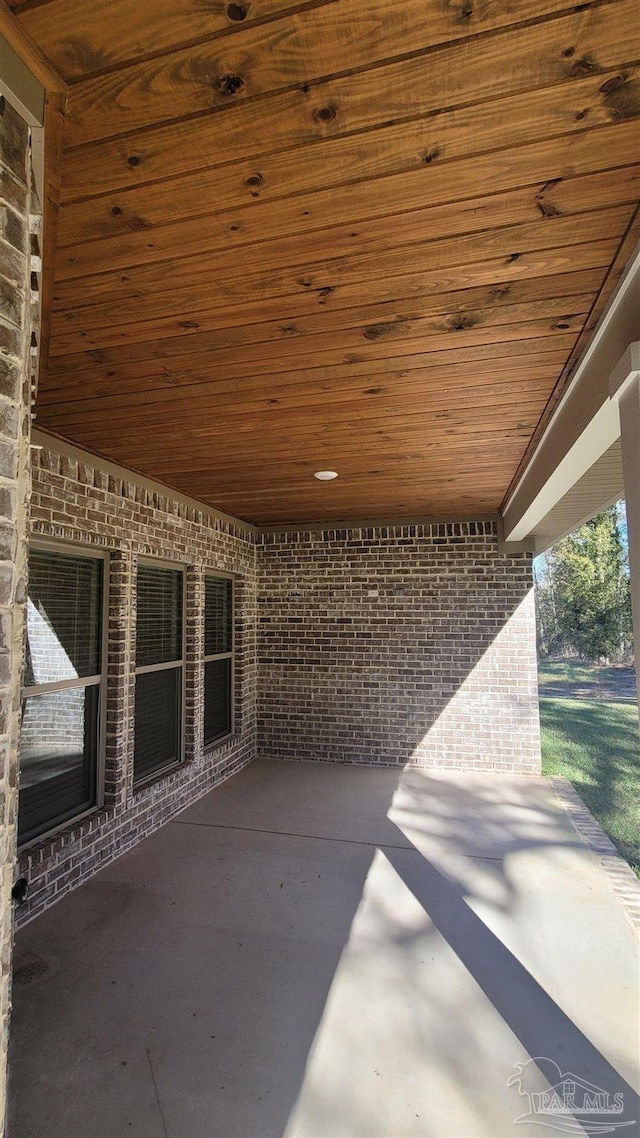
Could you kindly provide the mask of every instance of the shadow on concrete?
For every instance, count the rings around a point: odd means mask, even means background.
[[[317,1136],[501,1135],[546,1133],[539,1123],[513,1128],[520,1096],[506,1087],[514,1062],[542,1056],[624,1100],[624,1117],[640,1118],[631,1089],[569,1009],[585,1010],[594,977],[601,976],[605,1009],[628,976],[612,977],[606,952],[596,964],[588,929],[606,913],[616,918],[614,903],[542,779],[440,775],[309,764],[258,762],[190,808],[18,934],[12,1054],[13,1138],[271,1138]],[[551,903],[566,913],[565,927],[543,916]],[[598,1035],[601,1004],[586,1019]],[[558,897],[548,897],[548,882],[556,880]],[[587,908],[583,888],[594,890]]]
[[[505,945],[478,916],[468,904],[461,886],[440,872],[424,856],[402,864],[394,848],[385,851],[389,860],[437,928],[529,1055],[557,1063],[562,1072],[579,1073],[579,1077],[605,1093],[611,1102],[618,1096],[622,1105],[621,1113],[609,1114],[617,1127],[637,1128],[640,1117],[640,1100],[637,1094]],[[581,1128],[589,1135],[602,1134],[604,1118],[595,1111],[577,1114]]]

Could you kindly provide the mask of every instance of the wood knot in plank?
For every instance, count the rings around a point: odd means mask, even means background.
[[[475,326],[479,321],[478,317],[472,313],[462,312],[453,316],[446,327],[451,331],[460,331],[467,330]]]
[[[372,325],[365,328],[363,335],[368,340],[373,341],[390,334],[398,328],[398,326],[406,324],[408,318],[404,316],[398,316],[395,320]]]
[[[548,218],[562,216],[562,212],[553,202],[546,200],[545,195],[556,187],[563,179],[560,178],[551,180],[546,183],[535,197],[535,203],[540,212],[543,217]]]
[[[235,22],[241,22],[245,20],[248,12],[248,4],[229,3],[227,7],[226,12],[228,18]]]
[[[602,84],[599,89],[601,93],[607,95],[615,91],[625,83],[626,76],[622,74],[618,74],[611,77]]]
[[[316,122],[327,123],[333,121],[336,116],[336,109],[333,105],[329,104],[315,110],[313,113],[313,118]]]
[[[264,179],[262,173],[256,172],[248,177],[245,181],[245,187],[254,190],[260,188],[264,183]]]
[[[605,93],[604,103],[611,115],[611,119],[616,122],[640,117],[640,79],[634,79],[617,85]]]
[[[151,222],[146,219],[134,214],[129,217],[124,219],[124,223],[129,230],[133,231],[137,231],[151,227]]]
[[[216,79],[214,86],[223,96],[235,96],[244,86],[244,80],[239,76],[231,74],[224,74]]]
[[[581,78],[593,74],[599,70],[598,64],[590,54],[586,54],[574,62],[569,70],[569,76],[573,78]]]
[[[423,162],[426,164],[430,164],[439,157],[441,156],[441,149],[437,144],[427,150],[423,157]]]

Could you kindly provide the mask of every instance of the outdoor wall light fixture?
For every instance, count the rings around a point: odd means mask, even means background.
[[[338,477],[337,472],[329,470],[323,470],[315,472],[314,477],[321,481],[329,481],[334,479]]]

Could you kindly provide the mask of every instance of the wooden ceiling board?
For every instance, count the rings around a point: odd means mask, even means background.
[[[353,374],[355,365],[363,365],[368,374],[380,373],[397,368],[421,368],[447,352],[448,360],[459,360],[459,351],[476,352],[494,346],[498,355],[507,341],[517,354],[526,354],[543,340],[547,352],[555,350],[557,344],[567,344],[570,350],[585,319],[585,313],[562,312],[560,317],[526,321],[520,324],[482,328],[455,329],[430,337],[389,342],[363,341],[357,351],[334,350],[317,352],[308,365],[308,370],[332,368],[335,379]],[[55,391],[53,402],[46,403],[44,392],[41,407],[50,406],[49,416],[54,415],[59,398],[101,398],[108,387],[115,399],[129,391],[151,390],[158,387],[171,387],[177,392],[183,386],[192,387],[211,381],[262,376],[265,392],[271,392],[274,376],[284,376],[290,384],[290,373],[300,372],[307,367],[307,358],[297,356],[277,357],[257,353],[250,359],[242,349],[227,349],[223,366],[212,367],[211,353],[183,360],[178,357],[171,363],[159,364],[157,360],[147,360],[145,368],[136,363],[107,370],[107,384],[96,384],[82,376],[73,384],[63,377]]]
[[[134,324],[114,324],[97,329],[83,338],[83,352],[99,342],[101,349],[113,348],[112,359],[131,361],[149,354],[149,342],[165,341],[168,352],[184,353],[203,345],[199,337],[219,331],[242,328],[247,342],[282,338],[287,335],[351,327],[359,323],[364,327],[398,319],[401,315],[411,319],[439,312],[459,312],[475,308],[598,291],[605,274],[602,266],[553,276],[520,280],[491,287],[483,287],[435,295],[416,294],[360,305],[361,290],[341,291],[339,307],[335,302],[327,304],[327,298],[303,292],[293,305],[291,297],[275,297],[260,305],[257,321],[255,303],[225,308],[189,310],[188,319],[160,317]],[[76,354],[77,331],[68,331],[62,321],[55,341],[61,355]],[[66,358],[61,364],[66,371],[75,361]]]
[[[392,0],[339,0],[261,25],[248,26],[214,43],[199,43],[95,76],[85,77],[71,89],[68,141],[70,147],[217,108],[301,86],[311,88],[315,80],[337,77],[348,102],[351,88],[360,104],[359,128],[380,121],[380,96],[383,91],[386,122],[399,116],[391,94],[392,86],[405,88],[428,78],[431,89],[444,91],[441,107],[460,102],[460,87],[469,83],[465,65],[480,64],[475,102],[495,91],[496,83],[487,74],[487,65],[522,83],[521,58],[532,39],[545,45],[542,70],[549,84],[566,77],[580,59],[595,59],[599,69],[619,65],[629,49],[629,21],[638,17],[634,0],[617,0],[603,6],[589,5],[572,17],[540,24],[546,13],[566,9],[566,0],[518,0],[516,20],[512,3],[484,4],[485,20],[461,21],[455,7],[435,2],[411,5]],[[321,121],[333,121],[338,112],[335,98],[327,105],[324,83],[319,93],[323,101],[314,113]],[[543,40],[531,35],[531,20],[549,32]],[[367,112],[363,105],[364,90],[377,96]],[[446,70],[458,72],[457,84],[451,77],[445,85]],[[527,26],[500,33],[505,24]],[[476,37],[480,32],[484,51],[478,52]],[[377,65],[388,74],[376,75]]]
[[[187,129],[184,122],[67,150],[65,161],[65,180],[62,192],[63,203],[112,192],[189,175],[195,171],[268,158],[272,154],[284,156],[310,143],[323,144],[316,162],[323,169],[328,149],[324,144],[358,136],[357,129],[367,127],[362,134],[363,146],[367,146],[367,133],[380,127],[380,121],[362,125],[356,120],[336,125],[335,119],[318,120],[311,106],[296,106],[308,93],[289,93],[281,109],[277,98],[269,99],[268,118],[260,120],[261,100],[227,108],[224,113],[201,116]],[[487,97],[504,134],[517,143],[525,99],[544,99],[544,91],[550,91],[553,102],[559,103],[559,130],[551,133],[562,133],[567,121],[562,112],[563,100],[574,94],[576,130],[637,115],[637,65],[625,63],[623,70],[596,68],[582,79],[580,69],[552,87],[538,81],[540,58],[531,60],[530,75],[526,75],[527,53],[519,58],[525,70],[509,83],[497,81]],[[456,124],[464,124],[466,115],[486,120],[485,103],[474,103],[473,72],[469,85],[461,90],[459,98],[439,99],[443,89],[421,86],[417,103],[415,87],[407,88],[415,99],[404,109],[412,113],[381,116],[383,125],[415,121],[416,128],[430,127],[429,149],[442,145],[439,127],[449,128],[455,138]],[[515,113],[510,116],[502,100],[516,99]],[[609,82],[622,72],[626,78],[622,87]],[[294,112],[300,117],[299,130],[290,130]],[[522,54],[527,48],[526,40],[518,45]],[[404,163],[414,164],[410,153]],[[255,186],[244,189],[255,192]]]
[[[241,330],[229,329],[226,333],[217,333],[218,345],[188,358],[178,357],[180,367],[189,366],[201,374],[222,375],[235,364],[255,365],[256,369],[277,374],[303,367],[310,357],[317,363],[344,363],[346,354],[357,352],[360,361],[374,356],[378,359],[443,350],[455,347],[531,339],[547,334],[551,348],[553,335],[566,331],[579,333],[591,306],[593,294],[565,297],[498,308],[454,312],[435,319],[400,314],[396,319],[362,328],[356,327],[305,335],[283,335],[273,340],[245,343]]]
[[[397,223],[407,240],[412,237],[413,213],[431,207],[451,205],[449,215],[461,214],[460,228],[467,218],[459,203],[469,202],[468,211],[493,194],[530,186],[530,205],[534,216],[563,209],[555,205],[552,182],[635,164],[638,159],[637,123],[625,123],[591,132],[568,135],[561,148],[556,139],[484,156],[426,165],[421,169],[360,183],[272,201],[256,201],[253,207],[219,213],[213,208],[205,215],[158,226],[144,225],[115,237],[58,250],[57,275],[59,282],[100,274],[109,280],[115,270],[168,260],[178,248],[183,259],[194,258],[192,273],[204,272],[204,256],[216,253],[218,265],[233,264],[240,252],[249,270],[258,263],[287,264],[297,254],[297,260],[310,262],[324,249],[333,248],[332,229],[340,225],[357,229],[342,236],[350,256],[360,251],[357,226],[376,218],[380,248],[380,222],[398,215],[398,202],[403,206]],[[456,232],[455,222],[448,222],[446,212],[441,222],[433,217],[431,232]],[[497,224],[490,215],[485,224]],[[93,287],[98,290],[102,282],[94,281]],[[342,254],[339,243],[334,255]],[[272,252],[269,242],[278,242]]]
[[[199,215],[214,207],[218,212],[280,197],[354,183],[469,156],[518,145],[577,132],[617,121],[612,101],[600,88],[618,75],[614,71],[540,90],[378,128],[362,133],[316,141],[290,150],[219,164],[106,192],[101,178],[94,195],[61,205],[59,221],[59,246],[64,247]],[[638,68],[630,68],[626,83],[633,82],[640,74]],[[65,170],[67,186],[71,171]],[[67,153],[71,161],[76,151]],[[219,157],[217,150],[208,157]]]
[[[20,16],[20,23],[36,40],[47,43],[49,60],[54,61],[70,83],[99,71],[147,56],[175,50],[176,45],[221,36],[266,20],[336,0],[313,0],[296,3],[291,0],[241,0],[235,3],[194,4],[192,0],[153,0],[153,19],[149,19],[149,5],[132,4],[127,0],[77,0],[71,5],[65,0],[28,0],[10,4],[12,10]]]
[[[562,310],[569,304],[576,310],[576,296],[593,297],[602,282],[603,268],[553,276],[430,296],[412,297],[408,305],[396,300],[365,307],[336,307],[316,306],[316,312],[295,317],[295,323],[291,323],[290,304],[282,313],[280,319],[249,323],[226,323],[234,317],[218,313],[219,323],[205,331],[194,331],[198,326],[195,321],[178,336],[169,336],[170,328],[163,328],[165,335],[152,343],[162,340],[162,353],[165,360],[176,354],[183,359],[192,352],[211,352],[226,347],[263,343],[276,344],[288,340],[295,353],[301,350],[296,345],[308,343],[306,336],[356,331],[359,345],[361,339],[372,342],[401,331],[415,331],[426,318],[439,316],[437,326],[441,332],[494,320],[499,310],[505,310],[505,323],[520,320],[522,306],[534,302],[557,303]],[[99,336],[102,349],[111,343],[109,353],[101,362],[132,362],[150,357],[149,340],[131,342],[123,333],[130,330],[116,324],[112,339],[106,334]],[[65,380],[74,374],[78,365],[87,367],[84,354],[80,360],[65,358],[54,363]],[[160,358],[157,347],[151,359]]]
[[[536,397],[549,392],[548,368],[520,368],[517,376],[510,374],[500,382],[500,372],[482,378],[471,386],[466,373],[434,388],[427,388],[424,377],[412,380],[402,377],[386,382],[384,386],[363,386],[362,381],[347,388],[331,389],[332,415],[354,414],[354,403],[360,408],[363,419],[367,417],[367,404],[375,401],[377,407],[383,407],[391,400],[393,406],[409,405],[436,410],[446,410],[454,398],[457,403],[464,394],[466,407],[491,406],[500,397],[510,397],[515,400],[528,395]],[[293,387],[279,390],[278,396],[257,398],[243,389],[215,395],[217,411],[228,416],[261,415],[268,424],[269,416],[302,410],[316,415],[316,409],[326,406],[327,392]],[[152,402],[111,409],[110,424],[118,423],[120,439],[124,438],[127,432],[165,422],[166,410],[163,405]],[[103,414],[93,404],[90,408],[68,409],[65,417],[68,427],[81,427],[85,432],[104,433]],[[193,400],[191,399],[172,405],[172,420],[175,428],[193,423]],[[204,415],[209,405],[207,398],[198,398],[197,402]]]
[[[514,372],[525,366],[543,366],[552,374],[555,367],[563,362],[576,342],[575,333],[554,336],[552,351],[546,337],[535,339],[445,350],[438,353],[425,353],[395,357],[392,367],[387,359],[353,360],[346,369],[343,364],[310,366],[304,365],[301,369],[270,376],[267,385],[263,374],[251,374],[243,368],[227,369],[225,375],[212,380],[191,370],[175,371],[169,377],[156,365],[156,370],[138,379],[138,365],[123,365],[122,374],[111,379],[108,372],[94,395],[90,394],[83,376],[79,374],[54,390],[49,387],[39,396],[39,407],[64,403],[65,417],[76,409],[95,409],[102,415],[102,400],[109,400],[110,412],[119,407],[173,402],[177,408],[185,399],[189,406],[227,392],[241,394],[247,391],[257,400],[276,397],[282,388],[306,389],[308,385],[325,395],[349,386],[354,380],[366,387],[409,377],[417,383],[446,382],[450,376],[455,379],[458,369],[469,376],[470,381],[502,371]]]
[[[326,288],[336,293],[335,301],[339,304],[341,291],[345,286],[361,283],[361,304],[370,296],[370,280],[382,280],[388,295],[389,279],[416,273],[416,284],[430,290],[451,291],[503,283],[526,276],[553,274],[587,266],[569,251],[593,234],[617,243],[631,216],[633,205],[628,204],[576,216],[550,218],[436,239],[394,248],[313,262],[311,266],[272,267],[245,273],[241,258],[224,273],[211,273],[211,262],[200,262],[196,278],[193,264],[180,261],[129,269],[126,273],[101,277],[94,303],[83,305],[80,284],[58,283],[55,289],[54,313],[68,311],[67,322],[76,321],[83,341],[96,321],[102,325],[110,319],[119,325],[123,319],[143,319],[150,311],[169,316],[179,304],[181,314],[186,308],[254,300],[258,319],[261,299],[316,290],[318,300],[327,299]],[[80,343],[79,351],[86,350],[88,345]],[[589,263],[590,250],[583,252]],[[519,262],[528,257],[526,267]]]
[[[260,524],[495,512],[605,296],[628,244],[640,195],[640,40],[636,0],[597,0],[569,9],[565,0],[430,0],[414,6],[391,0],[316,0],[296,5],[284,0],[202,4],[195,0],[114,0],[108,7],[91,0],[16,3],[17,20],[70,83],[48,358],[41,380],[38,425],[197,498]],[[327,488],[311,478],[318,467],[337,468],[341,477]]]
[[[239,159],[193,171],[106,192],[101,179],[94,195],[62,205],[59,220],[59,245],[64,247],[195,216],[214,208],[218,212],[286,196],[355,183],[483,153],[588,130],[618,121],[611,99],[601,88],[618,75],[614,71],[536,91],[377,128],[362,133],[316,141],[290,150]],[[638,68],[630,68],[626,85],[638,80]],[[69,161],[76,152],[68,152]]]
[[[449,399],[459,404],[455,411],[442,407],[442,399],[417,396],[415,392],[370,398],[368,406],[361,398],[333,405],[322,417],[322,432],[330,431],[332,439],[340,439],[340,430],[357,428],[361,435],[379,428],[413,432],[425,424],[433,428],[435,438],[443,425],[457,435],[477,432],[478,422],[484,424],[497,416],[503,428],[525,424],[534,428],[539,412],[539,391],[520,390],[517,385],[503,385],[501,390],[493,390],[491,399],[470,398],[468,393],[449,393]],[[233,449],[249,441],[245,436],[279,439],[287,437],[282,433],[293,429],[299,439],[318,436],[319,431],[316,407],[298,404],[291,407],[282,406],[226,413],[224,424],[197,428],[189,427],[192,447],[210,439],[216,439],[216,446],[222,446],[233,431]],[[120,442],[126,442],[130,436],[140,436],[140,424],[124,422],[118,432]],[[86,425],[83,420],[81,426],[85,437],[109,438],[104,425]],[[185,427],[178,418],[176,424]]]

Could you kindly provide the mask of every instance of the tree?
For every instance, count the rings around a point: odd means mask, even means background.
[[[575,653],[586,659],[619,660],[629,651],[632,639],[631,626],[631,601],[627,554],[621,535],[618,507],[612,505],[558,543],[536,565],[536,584],[539,649],[542,655]]]

